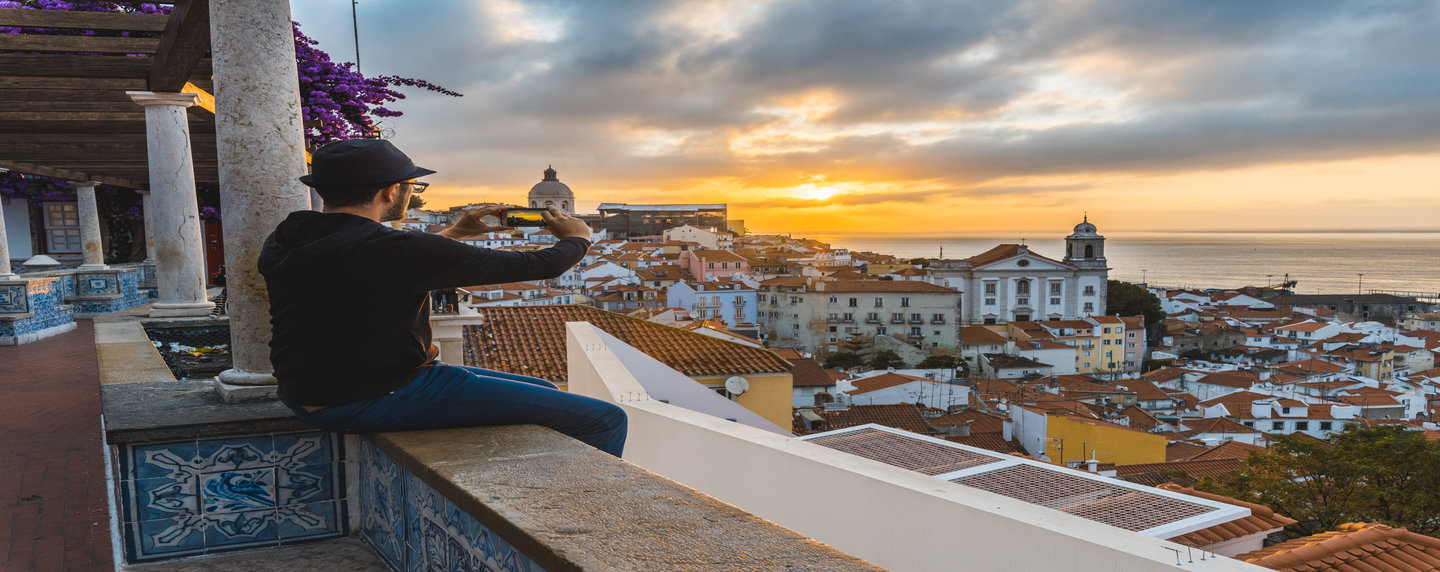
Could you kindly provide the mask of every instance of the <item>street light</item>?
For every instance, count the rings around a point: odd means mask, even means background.
[[[1146,269],[1142,269],[1142,284],[1146,286],[1148,286],[1148,282],[1146,279],[1146,275],[1147,271]]]
[[[1357,273],[1357,294],[1363,294],[1363,273]]]

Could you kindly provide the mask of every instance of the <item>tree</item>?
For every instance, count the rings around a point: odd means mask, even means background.
[[[915,367],[923,369],[952,369],[956,368],[959,361],[955,356],[947,355],[928,355]]]
[[[904,368],[906,365],[903,359],[895,352],[891,350],[881,350],[874,355],[870,362],[870,366],[875,369]]]
[[[1209,359],[1210,355],[1202,349],[1196,348],[1190,348],[1178,354],[1178,357],[1189,360],[1198,361],[1204,361]]]
[[[420,209],[424,207],[425,202],[420,196],[412,194],[409,201],[407,205],[407,209]]]
[[[863,365],[865,361],[862,356],[852,352],[838,352],[830,354],[825,360],[824,368],[830,368],[849,369]]]
[[[1144,288],[1132,283],[1109,279],[1107,289],[1107,309],[1111,315],[1143,315],[1146,329],[1151,332],[1158,333],[1157,327],[1164,319],[1166,315],[1161,306],[1160,300],[1155,295]],[[1151,341],[1151,345],[1158,345],[1159,335],[1150,335],[1146,337]]]
[[[1202,481],[1198,488],[1263,504],[1299,521],[1292,529],[1302,535],[1321,533],[1347,522],[1380,522],[1393,526],[1402,526],[1416,533],[1435,535],[1440,532],[1440,479],[1440,443],[1426,440],[1424,433],[1399,425],[1385,425],[1372,428],[1351,424],[1331,436],[1330,444],[1283,434],[1267,451],[1252,453],[1238,472],[1224,477]]]

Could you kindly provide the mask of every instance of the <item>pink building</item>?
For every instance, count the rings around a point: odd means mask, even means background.
[[[734,275],[748,273],[749,267],[746,259],[730,251],[718,250],[685,250],[680,253],[680,265],[688,270],[697,280],[705,282],[713,281],[719,278],[729,278]]]

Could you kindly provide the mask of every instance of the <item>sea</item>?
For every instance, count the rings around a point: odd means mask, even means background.
[[[1106,255],[1112,279],[1172,288],[1230,288],[1277,285],[1288,279],[1296,282],[1293,291],[1300,294],[1347,294],[1377,290],[1440,293],[1440,232],[1247,233],[1239,232],[1106,232]],[[1060,260],[1064,255],[1064,234],[988,233],[932,233],[890,234],[836,233],[805,236],[830,243],[832,247],[889,254],[904,258],[963,258],[976,255],[1002,243],[1025,243],[1037,254]]]

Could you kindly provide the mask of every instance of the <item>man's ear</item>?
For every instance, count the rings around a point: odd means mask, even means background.
[[[402,184],[398,182],[384,188],[377,194],[377,198],[381,199],[386,204],[395,202],[399,199],[401,192],[400,185]]]

